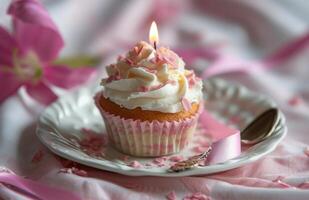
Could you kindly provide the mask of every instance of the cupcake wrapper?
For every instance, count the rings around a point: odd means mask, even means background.
[[[199,113],[191,117],[178,121],[165,122],[153,121],[145,121],[130,119],[126,119],[116,115],[107,112],[99,105],[99,95],[95,97],[97,107],[99,108],[105,122],[106,130],[108,134],[109,140],[113,144],[115,148],[124,153],[135,156],[150,157],[166,155],[178,152],[184,148],[189,142],[195,130]]]

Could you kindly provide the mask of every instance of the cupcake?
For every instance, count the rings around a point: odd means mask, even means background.
[[[118,61],[114,64],[108,65],[106,69],[108,76],[100,81],[103,88],[95,97],[95,101],[104,119],[109,140],[116,149],[126,154],[142,157],[150,157],[161,156],[175,153],[181,151],[189,142],[195,130],[198,118],[202,105],[202,80],[196,76],[192,70],[187,70],[184,68],[185,64],[181,58],[175,53],[169,49],[162,47],[155,49],[148,43],[143,41],[138,43],[124,56],[119,56]]]

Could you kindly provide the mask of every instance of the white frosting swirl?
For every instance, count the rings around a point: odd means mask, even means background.
[[[202,98],[202,83],[200,79],[196,77],[193,71],[185,70],[183,60],[170,50],[162,47],[157,50],[147,43],[142,41],[137,44],[125,57],[120,57],[117,63],[107,66],[108,78],[102,80],[102,84],[104,87],[104,96],[119,105],[129,109],[133,109],[139,107],[143,110],[159,111],[166,113],[174,113],[188,109],[185,102],[199,102]]]

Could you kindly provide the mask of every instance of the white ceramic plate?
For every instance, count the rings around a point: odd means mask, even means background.
[[[270,137],[263,141],[242,151],[241,155],[233,159],[220,163],[208,166],[197,167],[193,169],[176,173],[166,171],[172,163],[167,156],[163,162],[165,165],[158,166],[157,162],[153,162],[154,158],[137,158],[131,157],[123,159],[125,155],[118,152],[108,145],[102,150],[105,156],[100,156],[87,153],[78,143],[84,138],[83,128],[90,129],[104,136],[104,123],[93,101],[93,97],[98,88],[83,88],[79,90],[64,96],[47,108],[43,113],[39,120],[37,131],[37,136],[51,151],[60,156],[88,166],[131,176],[161,176],[170,177],[196,175],[216,173],[235,168],[257,160],[274,150],[286,133],[286,127],[283,115],[280,112],[280,119],[276,126],[275,132]],[[233,85],[222,80],[214,79],[204,82],[205,99],[205,106],[218,120],[231,125],[241,130],[255,117],[270,107],[275,107],[275,104],[269,99],[260,94],[254,93],[242,86]],[[178,154],[185,157],[194,155],[194,142],[187,148]],[[143,164],[143,167],[134,168],[127,165],[133,161],[137,161]],[[195,134],[193,141],[200,141],[201,134]]]

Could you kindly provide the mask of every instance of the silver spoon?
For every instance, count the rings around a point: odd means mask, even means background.
[[[260,142],[270,136],[274,131],[276,127],[276,125],[279,121],[279,113],[278,109],[274,108],[272,108],[265,111],[256,118],[247,126],[241,132],[241,142],[245,144],[255,144]]]
[[[265,111],[256,118],[246,127],[241,131],[241,142],[247,144],[255,144],[260,142],[270,136],[274,131],[276,127],[276,125],[279,121],[279,113],[278,109],[274,108],[272,108]],[[189,158],[189,159],[182,161],[176,163],[167,170],[170,172],[178,172],[187,170],[196,167],[200,161],[207,159],[208,156],[211,152],[211,147],[209,147],[206,151],[198,155]]]

